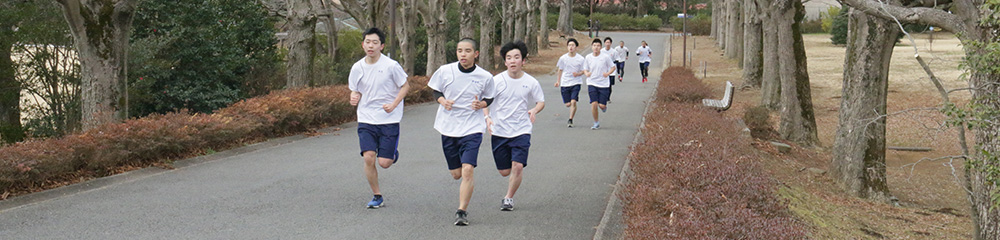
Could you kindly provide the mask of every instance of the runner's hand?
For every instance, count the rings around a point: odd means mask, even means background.
[[[360,100],[361,94],[357,92],[351,92],[350,97],[350,105],[355,106],[357,106],[358,105]]]
[[[493,134],[492,129],[493,122],[491,118],[490,117],[486,117],[487,128],[489,133],[492,135]]]
[[[533,109],[528,111],[530,121],[532,122],[530,123],[534,123],[536,118],[536,111]]]
[[[450,111],[452,109],[452,105],[456,102],[453,100],[449,100],[442,97],[441,96],[438,100],[439,104],[441,104],[446,110]]]
[[[396,107],[396,105],[394,105],[390,103],[391,104],[385,104],[384,103],[383,108],[386,113],[391,113]]]
[[[471,105],[471,108],[474,110],[485,108],[485,106],[480,106],[485,104],[485,102],[479,100],[478,96],[474,96],[474,99]]]

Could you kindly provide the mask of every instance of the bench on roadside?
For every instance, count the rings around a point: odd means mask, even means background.
[[[703,105],[708,107],[713,108],[720,112],[727,110],[731,107],[733,99],[734,89],[734,85],[729,81],[726,82],[725,92],[723,98],[719,100],[713,99],[703,99]]]

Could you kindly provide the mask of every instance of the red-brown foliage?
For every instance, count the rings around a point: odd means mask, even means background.
[[[689,70],[685,68],[674,66],[667,69],[662,73],[657,92],[657,99],[661,101],[668,101],[688,103],[701,103],[702,99],[711,97],[711,90],[703,83]]]
[[[108,124],[80,133],[56,139],[32,140],[0,148],[0,192],[20,191],[56,179],[65,179],[85,171],[98,176],[107,174],[106,169],[133,164],[149,164],[163,162],[207,149],[220,150],[235,146],[240,142],[301,132],[313,128],[342,123],[353,120],[356,113],[354,107],[348,104],[349,92],[346,85],[277,91],[267,95],[241,101],[210,114],[190,114],[185,111],[160,115],[156,114],[115,124]],[[426,86],[428,77],[410,77],[411,88],[405,101],[411,104],[429,100],[431,94]]]
[[[635,146],[630,166],[632,173],[621,196],[625,201],[624,211],[627,227],[625,236],[629,239],[805,239],[804,227],[790,215],[785,204],[774,195],[778,184],[758,169],[759,156],[754,152],[747,139],[740,138],[740,129],[734,120],[726,119],[714,110],[693,104],[664,101],[653,101],[647,116],[643,132],[644,140]],[[664,79],[659,86],[659,98],[677,96],[678,94],[661,94],[665,91],[672,92],[678,86],[697,86],[680,82],[697,80],[672,68],[664,72]],[[686,80],[671,79],[678,76]]]

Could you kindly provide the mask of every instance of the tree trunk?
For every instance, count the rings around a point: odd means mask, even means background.
[[[446,53],[445,44],[447,40],[446,34],[448,25],[447,22],[447,9],[449,0],[420,0],[418,10],[422,16],[427,33],[427,57],[426,70],[428,74],[432,73],[438,69],[438,67],[446,63]]]
[[[761,105],[773,110],[778,110],[780,102],[781,90],[781,81],[778,72],[778,47],[776,43],[778,42],[777,30],[777,26],[772,7],[770,6],[771,0],[755,0],[758,4],[761,16],[763,37],[762,42],[770,44],[762,44],[762,57],[763,61],[762,65],[761,76],[762,83],[761,88]]]
[[[514,13],[515,15],[514,35],[513,40],[524,41],[526,36],[526,31],[527,17],[526,19],[527,11],[526,0],[516,0]]]
[[[416,56],[415,41],[414,37],[418,22],[416,8],[416,0],[400,0],[399,3],[396,30],[398,40],[400,48],[400,55],[401,64],[405,72],[410,76],[415,76],[415,62]]]
[[[480,31],[480,43],[479,48],[480,54],[479,59],[479,64],[487,70],[492,71],[496,69],[493,59],[496,57],[494,51],[494,46],[493,42],[495,31],[492,30],[496,25],[494,6],[493,0],[481,0],[481,7],[478,8],[478,13],[480,17],[480,29],[485,29]]]
[[[322,18],[322,20],[327,29],[326,28],[327,34],[327,56],[331,59],[336,59],[336,54],[338,46],[337,44],[339,32],[335,22],[332,17],[328,17]]]
[[[720,0],[719,3],[720,3],[719,10],[720,14],[719,19],[719,25],[717,37],[717,42],[720,49],[724,50],[727,45],[728,29],[729,20],[728,22],[728,2],[734,0]]]
[[[476,10],[479,6],[476,3],[480,0],[460,0],[459,3],[460,4],[459,8],[461,12],[460,23],[460,38],[475,38],[475,20]]]
[[[87,1],[85,5],[79,0],[57,0],[61,5],[65,19],[69,25],[81,66],[82,108],[83,129],[89,129],[107,123],[115,122],[123,118],[121,111],[124,107],[122,95],[123,87],[127,74],[127,61],[129,41],[129,35],[135,11],[136,0],[99,0]]]
[[[780,0],[779,15],[775,15],[778,25],[779,73],[781,81],[781,118],[779,128],[779,134],[785,139],[807,147],[818,143],[817,131],[813,108],[803,40],[799,26],[804,14],[804,8],[800,0]]]
[[[716,39],[717,43],[719,37],[718,33],[719,27],[719,19],[721,16],[721,12],[719,9],[719,0],[713,0],[711,3],[711,8],[712,12],[711,21],[712,21],[711,26],[710,37]],[[675,31],[679,31],[681,29],[674,29]],[[676,20],[681,20],[680,18]]]
[[[762,60],[763,62],[762,26],[757,7],[751,0],[743,4],[744,28],[744,36],[743,79],[744,81],[742,85],[745,87],[761,88]]]
[[[529,55],[537,55],[538,51],[538,38],[539,28],[536,24],[538,23],[537,17],[539,16],[535,13],[539,0],[528,0],[527,7],[525,8],[527,13],[526,16],[526,26],[525,37],[524,41],[528,49]]]
[[[13,39],[5,39],[13,34],[8,26],[4,29],[0,29],[0,33],[5,34],[5,36],[0,36],[0,89],[4,89],[0,93],[0,139],[7,143],[21,142],[24,138],[24,132],[20,120],[21,113],[20,103],[21,85],[16,78],[16,73],[11,56],[13,43]]]
[[[501,1],[502,5],[502,12],[501,16],[503,27],[501,37],[501,42],[504,43],[511,42],[515,35],[514,33],[516,18],[515,4],[509,1]]]
[[[549,37],[548,14],[548,10],[549,0],[539,0],[540,10],[540,34],[538,42],[538,46],[542,49],[549,49]]]
[[[574,33],[572,17],[572,6],[573,0],[558,0],[561,1],[558,21],[557,28],[564,36],[569,36],[566,38],[570,38],[575,35]]]
[[[845,62],[840,119],[833,149],[832,167],[831,171],[833,178],[839,182],[846,192],[855,196],[880,201],[888,201],[890,195],[886,182],[885,155],[886,117],[886,103],[889,66],[899,29],[894,21],[878,18],[851,8],[849,15],[849,26]]]
[[[309,0],[292,0],[286,2],[288,5],[288,15],[286,18],[288,29],[288,48],[286,78],[286,88],[299,88],[306,87],[313,83],[312,72],[315,53],[315,42],[314,31],[316,23],[316,19],[315,15],[311,13],[312,7]]]
[[[967,167],[966,173],[971,176],[968,180],[971,186],[974,221],[977,225],[977,239],[1000,239],[1000,209],[996,208],[997,198],[998,170],[1000,166],[997,155],[1000,151],[1000,126],[995,121],[998,117],[996,111],[1000,110],[1000,75],[989,74],[984,70],[980,72],[972,72],[970,79],[971,87],[978,88],[973,95],[973,105],[982,107],[974,113],[993,122],[984,121],[983,126],[976,126],[974,132],[975,139],[980,151],[973,151],[971,158],[972,171]],[[974,52],[985,54],[976,50],[967,50],[967,54]],[[984,42],[997,40],[983,40]]]
[[[740,62],[738,66],[742,67],[742,45],[744,44],[742,40],[743,36],[743,27],[742,29],[743,22],[741,18],[742,11],[741,0],[729,0],[727,3],[727,29],[728,33],[726,35],[728,36],[726,44],[725,57],[732,59],[736,59]]]

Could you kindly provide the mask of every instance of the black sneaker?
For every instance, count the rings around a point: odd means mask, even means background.
[[[514,209],[513,202],[514,202],[512,198],[504,198],[502,201],[501,211],[513,211]]]
[[[572,119],[568,119],[567,123],[567,127],[570,128],[574,127],[573,126],[573,121]]]
[[[467,212],[462,210],[458,210],[456,213],[456,220],[454,224],[458,226],[465,226],[469,224],[468,220],[467,219]]]

